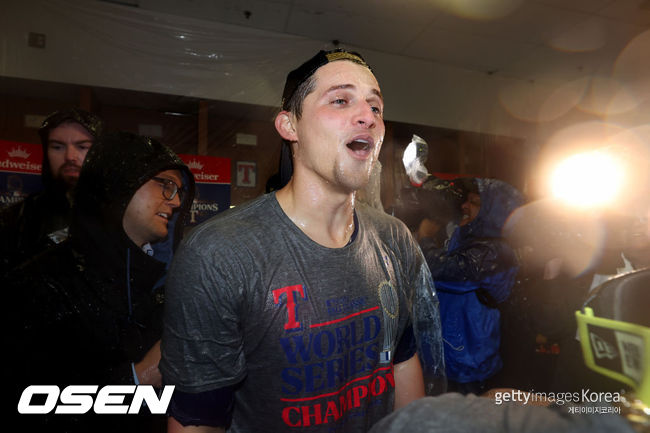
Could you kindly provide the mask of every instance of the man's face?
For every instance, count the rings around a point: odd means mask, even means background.
[[[459,224],[460,226],[464,226],[474,220],[478,215],[480,210],[481,202],[480,195],[475,193],[469,193],[467,199],[461,206],[462,218]]]
[[[182,185],[181,173],[177,170],[166,170],[159,173],[140,187],[130,200],[123,217],[123,227],[126,233],[133,242],[139,246],[160,240],[168,235],[168,222],[174,211],[180,204],[180,193],[177,193],[171,200],[167,200],[163,194],[165,181],[154,179],[158,178],[173,182],[177,185],[180,192]]]
[[[300,119],[290,114],[294,134],[285,135],[281,133],[285,139],[296,142],[294,149],[294,172],[303,174],[306,181],[324,183],[345,193],[355,191],[365,186],[368,182],[373,165],[377,158],[383,141],[385,129],[382,116],[383,110],[383,101],[377,81],[374,76],[367,68],[349,61],[336,61],[320,67],[314,75],[315,82],[314,91],[304,98],[302,115]]]
[[[74,187],[78,179],[82,164],[88,151],[93,143],[94,138],[80,123],[63,123],[49,132],[47,147],[47,154],[52,175],[55,180],[63,181],[69,189]]]

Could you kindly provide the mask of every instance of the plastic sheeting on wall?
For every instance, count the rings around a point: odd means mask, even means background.
[[[146,91],[272,106],[279,106],[282,87],[287,72],[322,48],[332,48],[328,44],[302,38],[230,25],[169,15],[94,1],[64,0],[27,0],[3,5],[1,75],[33,79]],[[45,34],[46,40],[44,49],[28,47],[25,39],[30,32]]]

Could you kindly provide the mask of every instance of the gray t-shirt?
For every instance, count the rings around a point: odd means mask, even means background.
[[[161,369],[166,384],[174,384],[180,391],[197,393],[237,384],[231,430],[237,432],[276,432],[289,430],[304,432],[364,431],[392,410],[394,401],[393,356],[402,336],[411,323],[410,310],[418,285],[425,285],[423,291],[433,292],[433,284],[422,254],[405,226],[393,217],[363,205],[357,206],[358,232],[355,240],[343,248],[326,248],[312,241],[286,216],[272,193],[216,217],[196,228],[180,247],[168,275]]]

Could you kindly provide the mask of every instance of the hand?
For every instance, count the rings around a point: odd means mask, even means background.
[[[162,387],[162,376],[158,367],[161,357],[160,340],[158,340],[148,351],[140,362],[135,363],[135,372],[141,385],[152,385],[159,388]]]

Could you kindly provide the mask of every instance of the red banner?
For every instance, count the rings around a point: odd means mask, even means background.
[[[197,183],[227,184],[231,184],[231,174],[230,159],[221,157],[205,156],[182,154],[178,156],[187,164],[194,176]]]
[[[0,171],[6,172],[34,174],[41,175],[42,150],[41,145],[0,140]]]
[[[226,210],[230,207],[230,202],[231,162],[229,158],[183,154],[179,154],[179,157],[187,164],[195,178],[196,185],[195,196],[190,213],[191,214],[190,225],[195,225],[215,215],[219,212]]]

